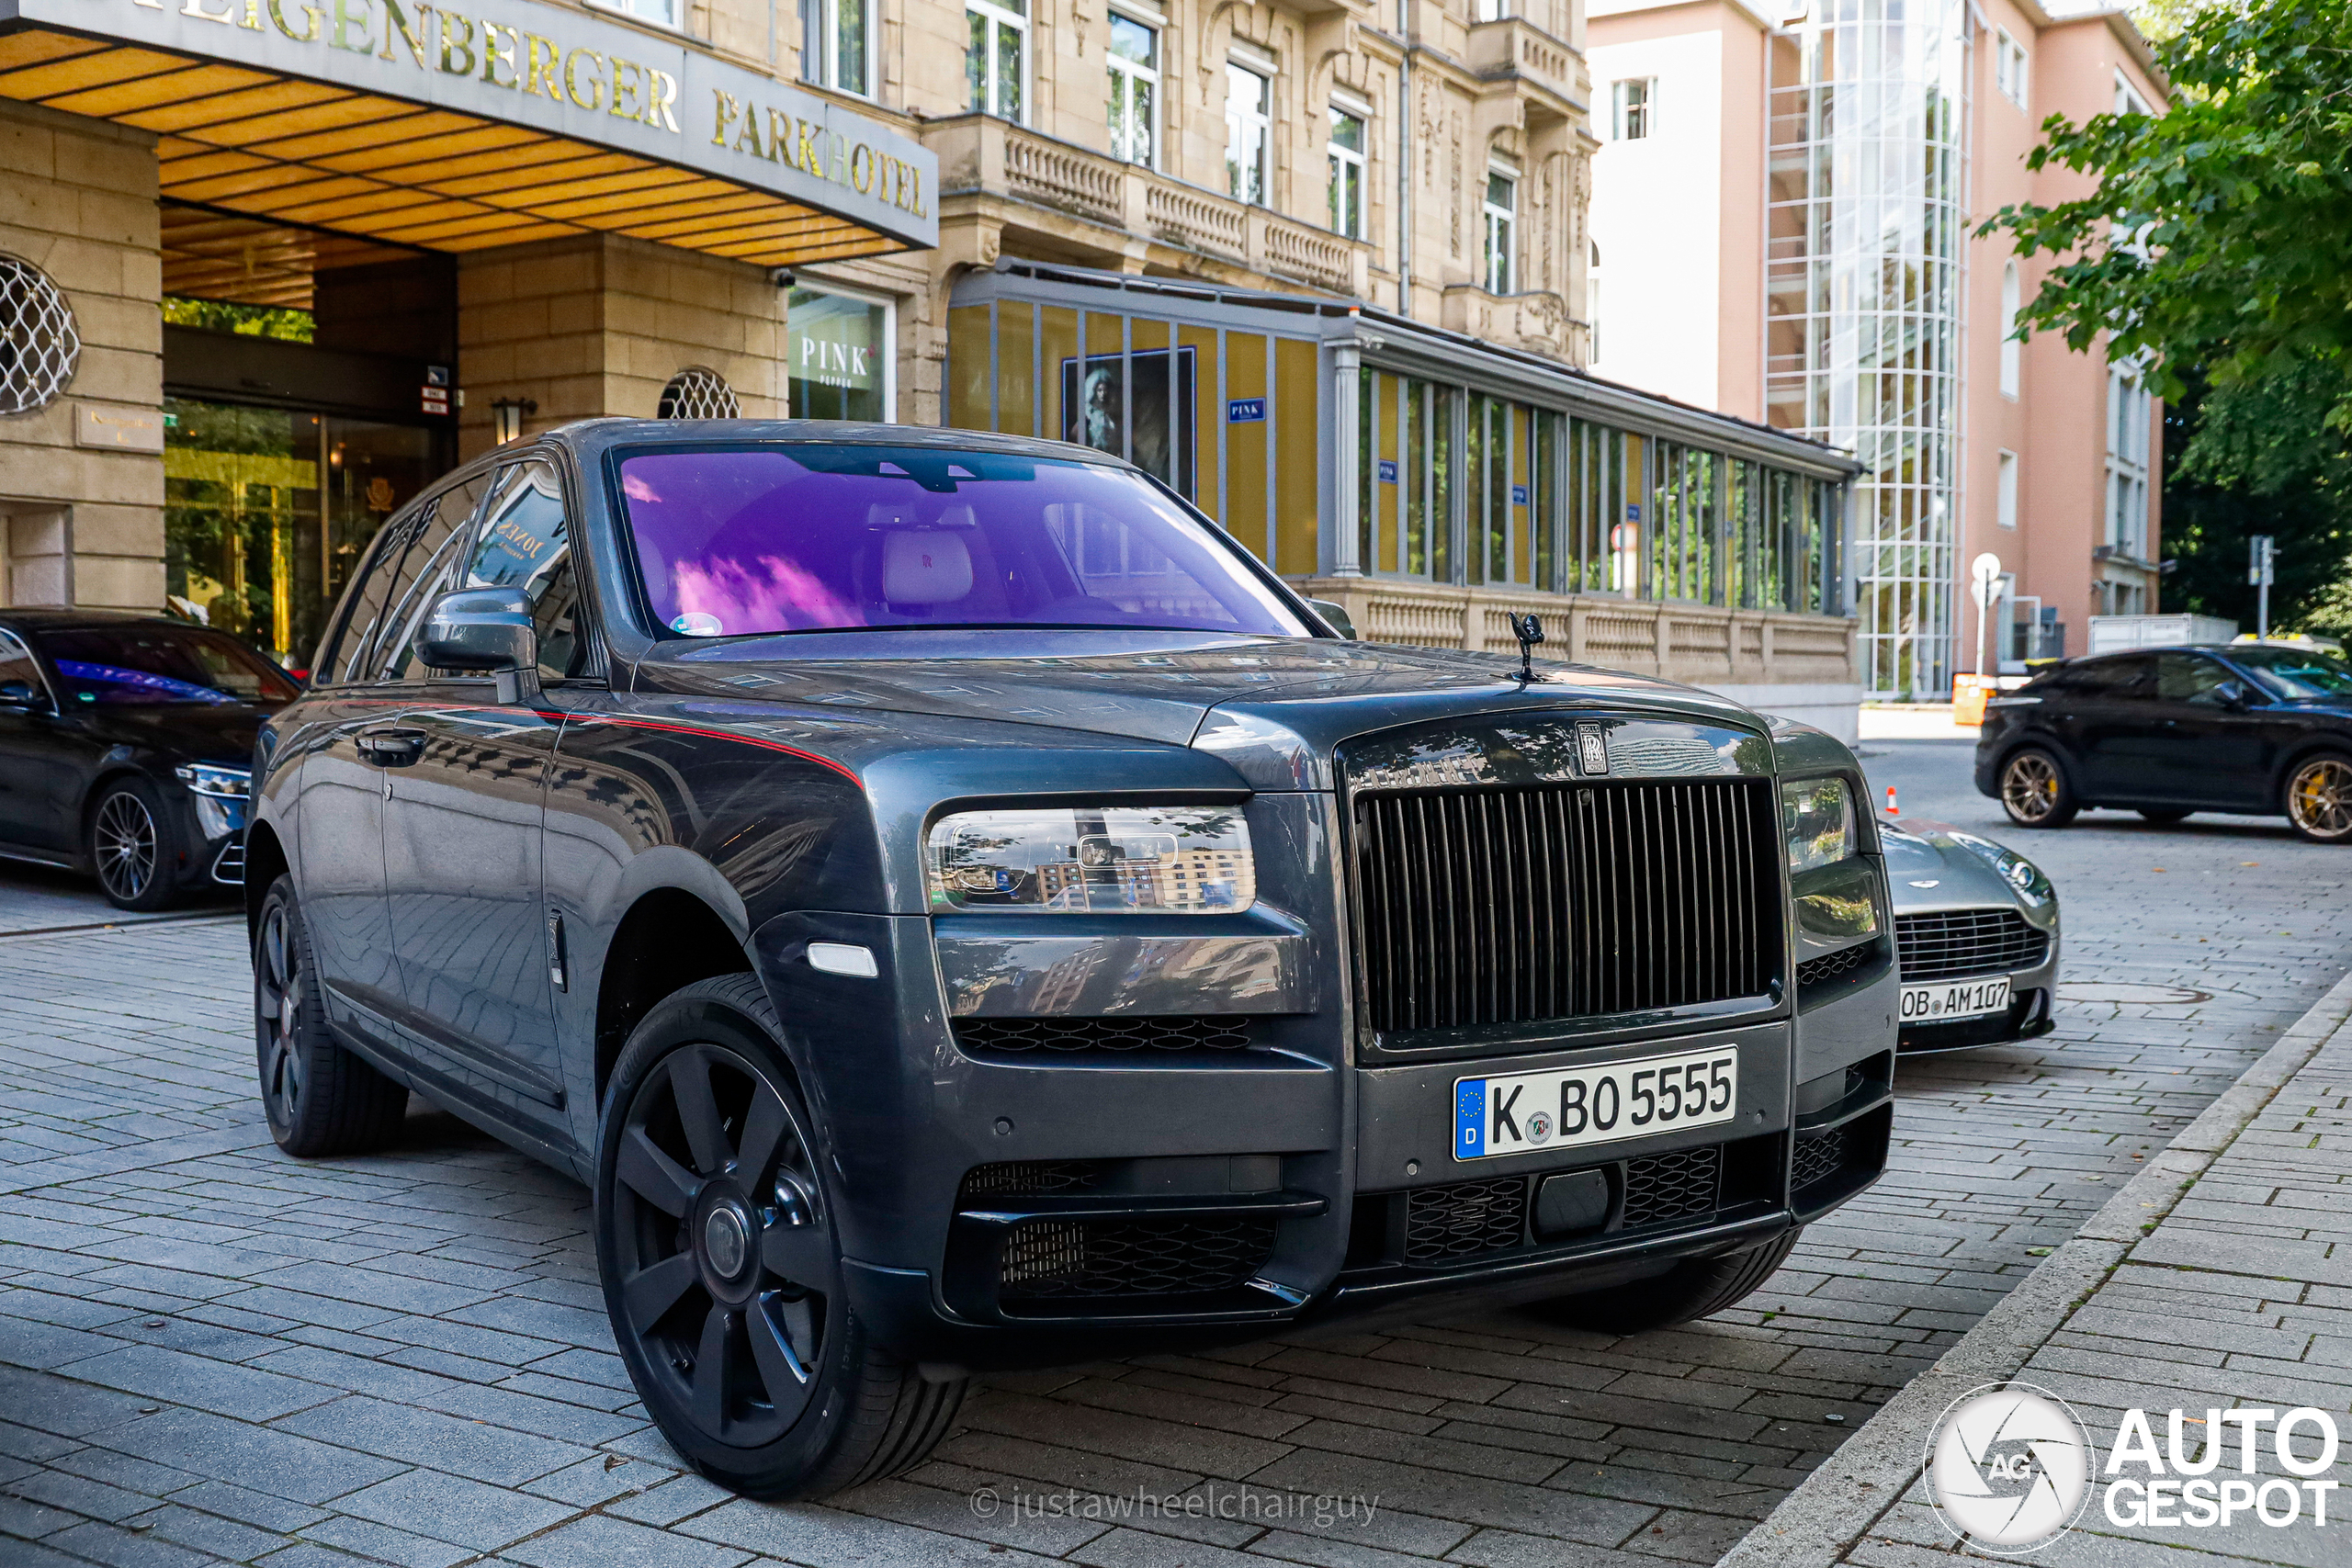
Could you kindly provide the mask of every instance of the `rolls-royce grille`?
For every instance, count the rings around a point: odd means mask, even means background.
[[[1404,1256],[1408,1262],[1433,1265],[1518,1246],[1522,1238],[1527,1205],[1528,1178],[1518,1176],[1414,1190],[1408,1193]]]
[[[2035,967],[2045,960],[2049,947],[2049,934],[2030,925],[2012,908],[1991,908],[1896,916],[1900,974],[1905,982],[1926,982],[2007,973]]]
[[[955,1021],[956,1042],[967,1050],[1004,1053],[1113,1051],[1228,1051],[1248,1048],[1250,1041],[1247,1016],[1152,1016],[1089,1018],[967,1018]]]
[[[1184,1294],[1227,1290],[1242,1284],[1254,1274],[1272,1250],[1277,1221],[1263,1216],[1233,1215],[1194,1219],[1104,1221],[1064,1220],[1032,1222],[1015,1227],[1004,1243],[1000,1267],[1000,1293],[1006,1298],[1077,1297]]]
[[[1780,974],[1778,846],[1769,780],[1728,780],[1363,794],[1355,800],[1356,917],[1368,1022],[1384,1032],[1527,1022],[1683,1006],[1764,994]]]
[[[1722,1166],[1721,1145],[1708,1145],[1626,1162],[1623,1225],[1631,1227],[1706,1215],[1718,1209]]]

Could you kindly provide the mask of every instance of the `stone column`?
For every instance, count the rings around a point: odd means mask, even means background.
[[[81,347],[69,380],[43,403],[0,419],[0,526],[5,526],[4,602],[154,610],[163,604],[164,464],[163,454],[161,275],[157,163],[152,133],[0,99],[0,253],[37,269],[62,295]]]
[[[493,403],[502,399],[527,400],[537,406],[523,421],[526,434],[571,420],[604,415],[652,418],[669,378],[694,366],[714,371],[732,388],[744,418],[782,417],[786,378],[784,295],[763,268],[615,235],[593,234],[468,254],[458,261],[458,380],[466,394],[460,419],[460,456],[470,459],[492,445]]]

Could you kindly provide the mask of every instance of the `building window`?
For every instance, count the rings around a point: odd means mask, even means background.
[[[62,292],[46,274],[28,261],[0,254],[0,415],[22,414],[45,407],[62,394],[74,378],[82,348],[74,316]]]
[[[2004,529],[2015,529],[2018,525],[2018,460],[2017,453],[2002,449],[1997,455],[1996,524]]]
[[[590,4],[597,7],[621,13],[673,28],[680,27],[679,0],[590,0]]]
[[[1995,54],[1996,85],[1998,91],[2021,109],[2028,105],[2028,56],[2024,47],[2005,29],[1997,29]]]
[[[1271,137],[1271,88],[1268,77],[1237,62],[1228,62],[1226,119],[1227,130],[1227,164],[1229,193],[1237,198],[1254,205],[1264,205],[1267,198],[1267,151]]]
[[[1514,8],[1514,0],[1476,0],[1475,19],[1480,23],[1510,18],[1517,14]]]
[[[1653,133],[1657,77],[1642,77],[1617,81],[1613,87],[1614,109],[1614,138],[1620,141],[1645,139]]]
[[[1355,240],[1364,237],[1365,118],[1335,106],[1329,109],[1329,219],[1332,231]]]
[[[1158,92],[1159,82],[1159,29],[1114,12],[1110,18],[1110,44],[1105,56],[1108,68],[1107,119],[1111,155],[1122,161],[1150,166],[1156,162]]]
[[[2146,558],[2147,536],[2149,430],[2152,415],[2151,398],[2135,369],[2128,366],[2115,366],[2109,371],[2107,443],[2107,509],[2106,543],[2119,553],[2139,560]]]
[[[1486,289],[1492,294],[1509,294],[1515,291],[1515,220],[1516,176],[1495,169],[1489,173],[1484,203],[1484,243],[1483,257]]]
[[[806,81],[863,96],[872,96],[871,50],[873,0],[800,0],[802,23],[801,77]]]
[[[2115,79],[2113,112],[2119,115],[2147,115],[2152,112],[2149,104],[2119,70]]]
[[[741,417],[740,404],[733,390],[719,373],[703,367],[690,367],[673,377],[662,390],[655,417],[667,420],[732,419]]]
[[[1026,0],[967,0],[968,32],[967,73],[970,109],[1016,122],[1023,121],[1027,30]]]
[[[2018,262],[2011,260],[2004,264],[2001,280],[1999,365],[1999,390],[2006,398],[2016,399],[2020,395],[2022,344],[2015,336],[2021,302],[2021,283]]]
[[[1589,242],[1589,261],[1586,288],[1585,316],[1587,326],[1587,366],[1597,366],[1600,361],[1602,352],[1601,344],[1601,259],[1597,242]]]
[[[895,422],[894,310],[887,299],[799,284],[788,292],[786,302],[788,414],[793,418]]]

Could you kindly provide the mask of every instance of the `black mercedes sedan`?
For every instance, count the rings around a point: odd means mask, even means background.
[[[2352,666],[2333,654],[2289,643],[2261,642],[2161,649],[2074,660],[1989,703],[1977,744],[1974,776],[1980,793],[1998,799],[2012,821],[2025,828],[2062,828],[2085,807],[2124,807],[2157,823],[2175,823],[2199,810],[2285,817],[2299,835],[2323,844],[2352,841]]]
[[[105,897],[125,910],[155,910],[194,892],[239,885],[254,739],[264,718],[296,695],[297,685],[282,670],[233,637],[183,622],[93,610],[0,610],[0,855],[94,873]]]
[[[279,1145],[309,1157],[383,1141],[414,1091],[592,1184],[598,1266],[619,1352],[652,1420],[704,1475],[762,1496],[817,1496],[912,1466],[944,1433],[973,1371],[1235,1343],[1351,1314],[1428,1313],[1449,1302],[1537,1301],[1563,1322],[1624,1334],[1719,1312],[1760,1286],[1812,1223],[1878,1178],[1890,1137],[1897,978],[1883,855],[1852,752],[1831,738],[1687,687],[1584,666],[1353,642],[1168,487],[1101,452],[968,432],[837,423],[599,420],[565,426],[465,467],[389,520],[329,626],[307,691],[263,727],[247,856],[261,1098]]]

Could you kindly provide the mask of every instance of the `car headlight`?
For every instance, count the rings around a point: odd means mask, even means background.
[[[1833,864],[1856,853],[1856,824],[1851,796],[1844,779],[1829,778],[1784,783],[1781,786],[1782,815],[1790,869],[1792,874]]]
[[[1951,840],[1988,862],[2030,907],[2040,908],[2055,900],[2055,887],[2035,863],[2008,848],[1972,834],[1955,832],[1949,835]]]
[[[1210,914],[1244,910],[1254,902],[1254,866],[1248,829],[1238,807],[1148,807],[984,810],[954,814],[938,820],[928,833],[927,860],[931,902],[935,908],[1046,912],[1148,912]]]
[[[175,769],[175,775],[196,795],[243,801],[251,795],[252,776],[250,769],[211,764],[181,764]]]

